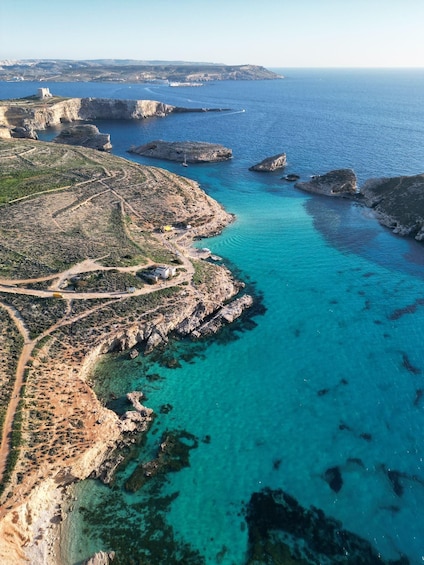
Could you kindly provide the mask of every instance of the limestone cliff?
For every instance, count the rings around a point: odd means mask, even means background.
[[[42,130],[63,123],[71,123],[76,121],[102,119],[137,120],[153,117],[164,117],[174,112],[204,112],[206,108],[188,108],[178,107],[151,100],[126,100],[95,98],[71,98],[65,99],[57,97],[53,97],[47,100],[41,100],[32,98],[6,101],[0,102],[0,128],[5,127],[12,131],[11,137],[15,137],[12,130],[17,127],[29,130]]]

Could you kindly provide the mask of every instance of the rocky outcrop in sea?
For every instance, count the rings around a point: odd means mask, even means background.
[[[263,172],[272,172],[284,168],[287,163],[286,153],[282,153],[277,155],[266,158],[260,162],[254,165],[249,168],[250,171]]]
[[[297,182],[295,186],[300,189],[308,192],[330,196],[353,196],[357,194],[357,180],[354,171],[350,169],[341,169],[337,170],[334,170],[322,175],[314,175],[309,182]]]
[[[115,552],[104,552],[102,551],[95,554],[95,555],[88,559],[84,561],[82,565],[108,565],[113,561],[115,556]]]
[[[131,148],[129,152],[143,156],[185,163],[219,162],[228,160],[232,158],[232,150],[221,145],[212,143],[184,141],[182,142],[168,142],[160,140],[156,140],[140,146]]]
[[[298,182],[294,185],[300,189],[309,192],[326,196],[349,198],[372,209],[377,220],[383,225],[389,228],[397,235],[414,237],[418,241],[424,241],[424,174],[386,178],[376,178],[367,180],[359,189],[355,173],[350,168],[331,171],[322,175],[313,176],[309,182]]]

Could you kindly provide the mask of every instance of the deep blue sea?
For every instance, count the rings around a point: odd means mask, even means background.
[[[132,563],[134,548],[153,547],[146,560],[133,563],[167,564],[173,547],[181,563],[198,563],[186,556],[197,551],[205,564],[244,565],[248,535],[243,512],[252,494],[266,487],[283,489],[305,507],[315,506],[373,544],[386,560],[405,554],[413,565],[424,562],[424,348],[424,246],[414,241],[397,237],[377,223],[370,211],[352,203],[302,193],[281,178],[281,173],[264,174],[249,172],[248,167],[271,155],[286,151],[288,163],[285,173],[298,173],[303,179],[338,168],[353,168],[360,184],[373,177],[424,173],[424,70],[333,70],[281,69],[285,80],[211,83],[199,88],[116,84],[73,83],[41,84],[59,95],[157,100],[181,106],[230,108],[229,112],[183,114],[137,122],[96,121],[100,131],[110,133],[114,154],[145,164],[159,166],[197,180],[203,189],[237,217],[221,235],[202,242],[247,281],[267,310],[253,317],[254,325],[236,327],[217,340],[194,344],[172,343],[165,355],[178,359],[180,367],[167,368],[159,356],[148,358],[106,357],[94,371],[98,394],[108,403],[135,389],[146,392],[146,403],[159,414],[144,446],[135,451],[133,460],[120,473],[113,489],[89,479],[76,487],[78,500],[68,519],[68,534],[64,544],[67,565],[75,565],[97,550],[120,548],[120,563]],[[189,466],[167,475],[166,480],[131,495],[122,486],[137,464],[154,457],[163,430],[184,431],[198,438],[197,446],[189,451]],[[233,159],[226,163],[188,166],[140,158],[126,153],[127,148],[157,139],[218,142],[233,149]],[[0,83],[0,98],[27,96],[41,85],[33,83]],[[343,483],[336,493],[327,482],[326,470],[337,467]],[[40,134],[41,139],[51,139],[55,131]]]

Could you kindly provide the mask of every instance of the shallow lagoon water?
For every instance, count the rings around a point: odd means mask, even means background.
[[[248,330],[236,326],[214,342],[196,344],[172,343],[170,353],[180,360],[180,368],[169,369],[150,359],[104,358],[95,371],[98,391],[106,402],[136,388],[144,391],[158,416],[145,445],[119,477],[114,490],[89,480],[77,486],[78,498],[67,539],[68,565],[75,564],[98,549],[114,549],[112,539],[123,546],[122,562],[129,563],[134,548],[143,546],[147,518],[143,509],[151,508],[165,534],[163,546],[189,544],[208,564],[241,565],[246,560],[247,532],[243,511],[252,493],[264,487],[283,488],[306,507],[313,505],[343,522],[343,526],[371,541],[386,559],[405,553],[414,565],[422,562],[424,554],[422,506],[424,502],[423,442],[424,404],[419,392],[423,387],[423,245],[397,237],[377,224],[370,211],[350,203],[306,195],[280,179],[280,174],[264,175],[247,172],[248,167],[266,156],[286,150],[289,164],[286,170],[306,176],[348,166],[354,168],[360,183],[370,177],[422,173],[424,142],[424,73],[420,71],[292,71],[284,81],[212,84],[197,89],[136,85],[49,84],[54,93],[131,98],[150,98],[181,105],[229,107],[231,112],[180,115],[138,123],[98,122],[99,129],[111,133],[115,153],[145,164],[159,165],[199,181],[202,187],[236,216],[236,221],[217,237],[201,243],[239,269],[267,310],[253,318],[256,325]],[[130,495],[121,486],[137,462],[153,458],[163,430],[186,430],[199,438],[198,447],[190,451],[190,466],[169,475],[159,487]],[[234,158],[228,163],[187,167],[130,156],[125,149],[159,138],[213,141],[232,147]],[[337,493],[324,480],[325,470],[338,466],[344,483]],[[387,471],[400,472],[403,494],[396,493]],[[159,412],[165,403],[173,407],[166,415]],[[190,362],[181,359],[191,351],[196,354]],[[164,554],[151,563],[167,563]],[[164,502],[164,496],[175,493],[179,496]],[[148,380],[151,374],[160,374],[161,380]]]

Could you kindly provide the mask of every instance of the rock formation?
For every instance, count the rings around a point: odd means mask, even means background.
[[[232,158],[232,150],[217,144],[202,142],[192,142],[188,141],[182,142],[168,142],[160,140],[156,140],[141,146],[131,148],[129,152],[143,156],[185,163],[218,162],[228,160]]]
[[[265,172],[272,172],[276,170],[281,169],[285,167],[287,162],[286,156],[285,152],[277,155],[266,158],[259,163],[250,167],[249,169],[250,171]]]
[[[10,137],[21,139],[38,139],[38,137],[33,127],[29,124],[23,124],[25,125],[15,127],[11,130],[10,131]]]
[[[115,552],[104,552],[102,551],[95,554],[95,555],[88,559],[83,562],[83,565],[109,565],[113,560],[115,556]]]
[[[309,182],[298,182],[295,186],[300,189],[308,192],[330,196],[353,196],[357,194],[357,182],[355,173],[350,169],[341,169],[337,170],[334,170],[322,175],[313,176]]]
[[[242,314],[245,309],[253,305],[253,298],[249,295],[243,295],[243,296],[234,300],[221,308],[215,313],[211,319],[203,323],[195,330],[190,334],[195,338],[204,337],[218,332],[223,325],[231,323]]]
[[[137,120],[153,117],[164,117],[172,113],[218,111],[223,109],[191,108],[178,107],[151,100],[126,100],[95,98],[65,98],[53,97],[45,100],[41,100],[35,97],[31,99],[7,100],[0,102],[0,127],[7,127],[11,132],[11,137],[18,137],[13,134],[14,128],[24,128],[28,130],[42,130],[63,123],[100,119]]]
[[[305,191],[328,196],[340,196],[352,199],[370,208],[374,211],[376,219],[383,225],[389,228],[398,235],[414,237],[418,241],[424,241],[424,174],[386,178],[375,178],[367,181],[358,190],[355,173],[349,169],[342,169],[329,172],[323,175],[313,177],[309,182],[297,182],[294,186]]]
[[[421,242],[424,238],[424,173],[412,176],[405,176],[390,178],[383,178],[371,179],[365,182],[360,191],[366,205],[373,209],[379,222],[383,225],[392,229],[395,234],[411,236]]]
[[[103,151],[109,151],[112,147],[109,134],[100,133],[98,128],[91,124],[87,124],[83,125],[78,125],[67,128],[61,131],[59,135],[52,142],[70,145],[77,145]]]

